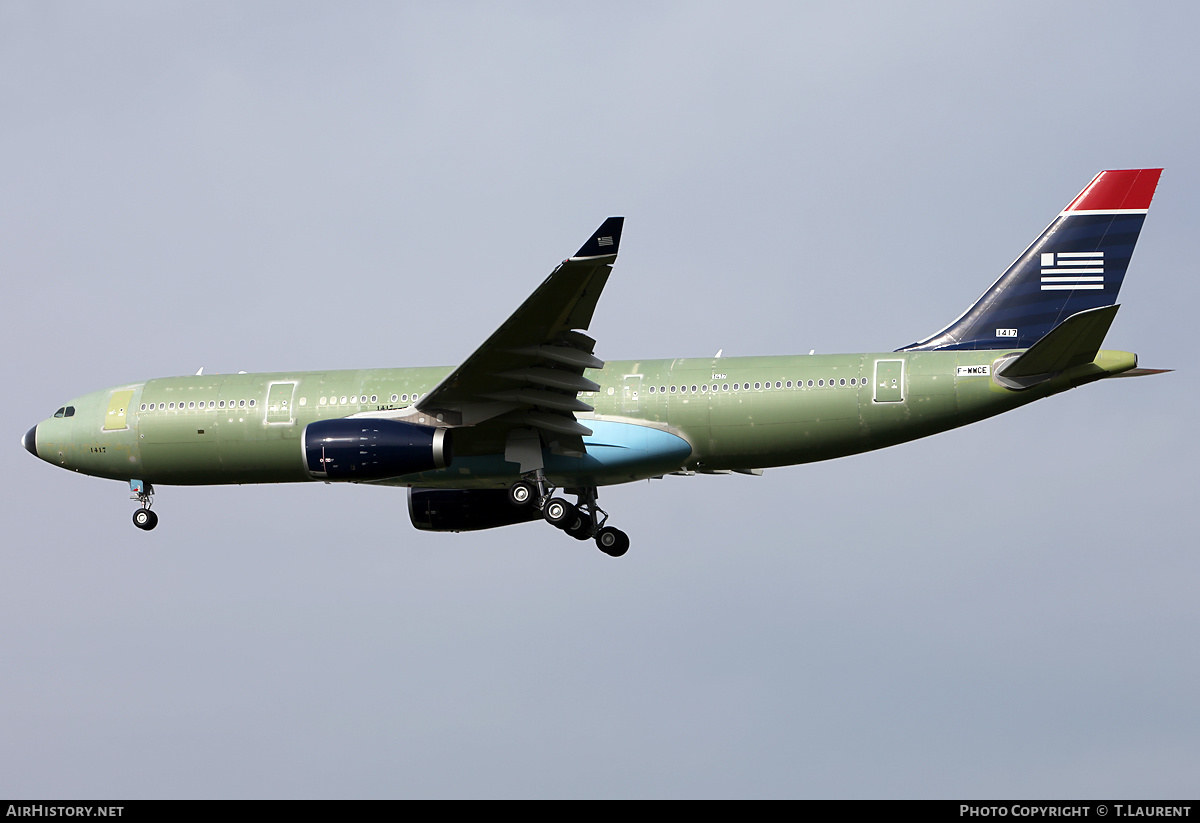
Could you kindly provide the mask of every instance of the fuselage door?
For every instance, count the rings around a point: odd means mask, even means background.
[[[622,410],[625,412],[635,412],[639,411],[641,384],[643,375],[638,374],[636,375],[625,375],[622,402]]]
[[[270,384],[267,401],[267,413],[266,422],[270,424],[286,424],[294,422],[293,411],[293,398],[296,382],[282,382]]]
[[[111,431],[124,430],[128,428],[127,415],[129,404],[134,394],[133,390],[115,391],[111,396],[104,420],[103,431]]]
[[[904,398],[903,389],[903,378],[904,360],[880,360],[875,362],[874,395],[874,402],[881,403],[902,402]]]

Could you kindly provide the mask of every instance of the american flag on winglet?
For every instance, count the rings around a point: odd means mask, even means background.
[[[1104,288],[1104,251],[1093,251],[1091,252],[1062,252],[1041,254],[1041,290],[1062,290],[1085,289],[1100,290]]]
[[[603,237],[598,237],[598,246],[609,246],[613,245],[613,241],[611,236],[607,236]]]

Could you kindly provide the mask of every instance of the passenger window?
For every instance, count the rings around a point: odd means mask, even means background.
[[[391,402],[395,403],[398,399],[398,395],[392,393],[391,398]]]
[[[249,406],[252,407],[254,407],[256,401],[253,399],[252,398],[249,402]]]

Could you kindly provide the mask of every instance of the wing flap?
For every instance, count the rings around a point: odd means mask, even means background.
[[[575,420],[574,413],[590,411],[593,407],[578,398],[579,392],[599,390],[599,385],[583,376],[586,369],[601,369],[605,363],[594,355],[595,341],[581,331],[587,329],[618,252],[623,223],[622,216],[607,218],[573,257],[565,259],[504,323],[454,371],[416,403],[415,410],[450,426],[485,424],[499,433],[524,426],[537,430],[547,446],[574,451],[581,449],[580,437],[591,432]]]

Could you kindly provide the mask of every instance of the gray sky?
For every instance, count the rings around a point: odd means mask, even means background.
[[[0,3],[0,272],[9,441],[0,584],[0,797],[727,796],[1196,797],[1200,738],[1195,476],[1199,390],[1186,354],[1195,350],[1198,98],[1200,13],[1184,3],[674,3],[540,4]],[[1165,166],[1107,343],[1173,375],[1096,384],[964,429],[876,453],[745,477],[676,478],[602,490],[602,502],[633,543],[620,561],[538,524],[465,535],[425,535],[409,526],[404,491],[340,486],[159,488],[157,531],[137,532],[124,485],[62,472],[19,451],[18,437],[73,395],[127,381],[187,373],[457,364],[609,214],[627,215],[622,253],[591,328],[603,359],[890,350],[940,328],[972,302],[1099,169]]]

